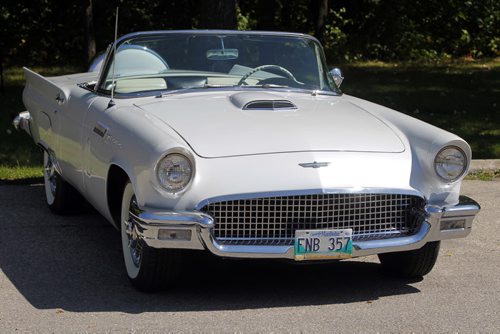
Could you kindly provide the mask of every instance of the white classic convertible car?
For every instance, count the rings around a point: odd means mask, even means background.
[[[406,277],[424,276],[434,267],[442,239],[465,237],[470,233],[473,219],[481,207],[472,199],[459,195],[460,186],[470,164],[471,150],[465,141],[455,135],[390,109],[342,93],[339,89],[342,78],[339,70],[328,71],[321,45],[312,36],[292,33],[231,31],[155,31],[129,34],[118,39],[95,67],[100,71],[47,78],[25,68],[26,83],[23,100],[27,110],[15,118],[14,125],[27,131],[44,153],[45,190],[48,207],[53,213],[68,213],[85,198],[121,232],[126,273],[136,288],[149,291],[168,287],[179,271],[183,250],[206,250],[220,257],[288,259],[298,261],[322,261],[378,254],[382,265],[388,272]]]

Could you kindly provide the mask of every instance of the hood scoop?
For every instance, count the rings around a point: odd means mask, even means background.
[[[245,110],[284,110],[297,109],[297,106],[291,102],[287,100],[254,100],[256,101],[251,101],[245,104],[242,109]]]
[[[233,105],[239,109],[246,110],[266,110],[277,111],[296,110],[297,106],[289,100],[283,99],[283,96],[267,92],[264,93],[262,92],[257,93],[253,92],[242,92],[234,94],[229,98]]]

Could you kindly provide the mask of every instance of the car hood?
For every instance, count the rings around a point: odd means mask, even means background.
[[[200,92],[171,95],[150,101],[134,104],[156,120],[166,123],[182,137],[199,156],[210,158],[275,153],[317,151],[371,152],[399,153],[405,150],[404,144],[394,131],[385,123],[367,111],[340,96],[312,96],[304,93],[230,92]],[[257,102],[254,109],[245,108],[250,102]],[[272,108],[273,101],[278,101]]]

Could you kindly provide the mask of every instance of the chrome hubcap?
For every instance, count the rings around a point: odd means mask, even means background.
[[[137,229],[137,225],[134,220],[132,215],[134,212],[137,213],[138,208],[135,196],[131,199],[128,218],[125,222],[125,232],[128,238],[128,245],[131,257],[134,264],[137,268],[140,265],[142,256],[142,245],[139,238]]]
[[[45,164],[44,170],[50,190],[53,196],[55,196],[56,192],[56,173],[54,165],[52,159],[49,154],[47,161],[46,166]]]

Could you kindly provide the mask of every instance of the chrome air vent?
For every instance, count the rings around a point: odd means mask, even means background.
[[[287,100],[257,100],[246,103],[243,107],[243,110],[284,110],[297,109],[296,105],[291,102]]]

